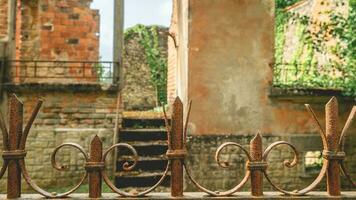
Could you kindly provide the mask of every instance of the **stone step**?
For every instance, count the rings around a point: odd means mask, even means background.
[[[132,145],[135,149],[137,152],[139,156],[147,157],[152,156],[165,155],[168,148],[168,146],[166,142],[164,141],[159,141],[152,143],[138,142],[134,142],[136,143]],[[118,157],[128,155],[132,155],[132,153],[129,149],[125,148],[118,148]]]
[[[131,170],[134,171],[156,171],[158,170],[163,171],[165,170],[168,163],[168,160],[164,159],[166,158],[156,157],[146,157],[138,160],[136,166]],[[117,161],[117,167],[116,171],[119,172],[124,171],[123,168],[124,163],[128,162],[130,164],[134,163],[130,160],[132,159],[120,159],[120,157]]]
[[[157,170],[153,170],[153,171],[146,172],[142,171],[127,171],[117,172],[115,173],[115,177],[157,177],[155,176],[161,177],[163,175],[164,171]],[[167,176],[170,176],[170,172],[169,171]]]
[[[125,128],[156,128],[165,127],[165,120],[162,118],[145,119],[139,118],[123,118],[122,125]]]
[[[144,172],[139,175],[133,174],[131,175],[133,176],[121,176],[124,174],[120,173],[116,173],[115,175],[115,179],[116,187],[120,188],[137,187],[135,188],[147,187],[151,187],[157,183],[160,179],[161,178],[163,173],[161,172]],[[161,184],[161,186],[165,187],[169,187],[170,185],[170,175],[168,175]]]
[[[122,124],[124,128],[120,130],[118,138],[120,142],[127,143],[133,146],[139,155],[138,161],[135,167],[129,172],[123,170],[122,166],[126,162],[132,165],[132,152],[126,148],[119,148],[118,152],[116,172],[115,183],[118,188],[128,188],[132,187],[139,188],[151,187],[158,182],[167,166],[168,162],[165,154],[168,149],[167,135],[164,118],[146,118],[124,117]],[[161,186],[168,187],[169,185],[170,176],[169,175]]]
[[[145,128],[141,129],[127,128],[123,128],[125,129],[121,129],[119,133],[119,141],[123,142],[136,141],[140,141],[163,140],[167,140],[167,134],[166,129],[162,128],[153,128],[149,129]]]

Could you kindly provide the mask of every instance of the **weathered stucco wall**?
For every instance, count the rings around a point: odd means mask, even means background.
[[[189,126],[189,133],[195,135],[228,134],[253,134],[259,131],[264,134],[268,133],[279,135],[316,132],[317,130],[305,109],[303,104],[309,102],[309,100],[294,101],[271,98],[269,94],[273,74],[271,65],[274,61],[274,0],[265,1],[255,0],[223,0],[219,1],[211,0],[190,0],[189,11],[189,55],[188,76],[188,98],[193,100],[193,104]],[[318,116],[323,119],[323,104],[327,102],[327,97],[311,104],[315,109]],[[342,124],[345,120],[353,102],[342,102],[340,110]]]

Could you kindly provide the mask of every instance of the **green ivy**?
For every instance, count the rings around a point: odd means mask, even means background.
[[[146,61],[150,68],[151,80],[152,84],[155,86],[157,93],[157,101],[160,102],[166,103],[167,101],[167,59],[162,56],[161,50],[159,46],[159,35],[157,26],[145,26],[140,24],[126,30],[124,35],[125,41],[129,40],[135,37],[139,37],[139,43],[143,46],[146,57]]]
[[[355,65],[356,47],[355,29],[356,25],[356,14],[355,10],[356,0],[350,0],[350,10],[349,15],[345,17],[339,13],[329,13],[331,19],[329,23],[318,24],[320,30],[315,33],[310,31],[308,27],[316,24],[308,17],[283,11],[285,7],[297,1],[276,1],[276,41],[275,58],[276,62],[275,71],[275,85],[280,87],[309,88],[341,89],[345,95],[356,96],[356,69]],[[296,36],[298,40],[298,45],[290,62],[286,65],[283,58],[285,41],[285,32],[291,22],[296,26]],[[315,56],[316,52],[323,54],[333,54],[340,60],[331,60],[319,70]],[[330,33],[334,39],[341,41],[332,47],[325,45]],[[336,76],[332,74],[335,72],[341,73],[343,76]],[[288,67],[288,71],[284,70]]]

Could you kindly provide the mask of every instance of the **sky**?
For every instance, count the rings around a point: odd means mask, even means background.
[[[172,0],[125,0],[124,25],[125,29],[136,25],[136,24],[169,26],[171,17],[172,9]],[[113,55],[113,21],[114,11],[113,13],[114,5],[114,0],[94,0],[90,8],[99,9],[100,13],[100,56],[102,61],[112,61]]]

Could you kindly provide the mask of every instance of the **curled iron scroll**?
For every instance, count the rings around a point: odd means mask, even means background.
[[[339,147],[341,152],[344,152],[345,140],[346,135],[347,131],[349,128],[356,114],[356,106],[354,106],[347,120],[343,129],[342,128],[340,143],[339,142]],[[346,178],[353,187],[356,187],[356,182],[353,181],[351,176],[346,167],[344,160],[341,160],[340,163],[341,169]]]
[[[250,170],[246,171],[244,178],[236,186],[229,190],[221,192],[219,191],[213,191],[206,188],[201,185],[195,180],[191,174],[189,169],[187,166],[186,162],[184,162],[184,166],[187,176],[198,189],[210,195],[215,196],[228,196],[233,194],[240,190],[245,184],[249,179],[250,175]],[[243,151],[246,155],[248,161],[252,161],[248,151],[241,145],[237,143],[233,142],[229,142],[222,144],[217,150],[215,155],[215,159],[219,166],[223,168],[227,168],[230,166],[228,161],[221,161],[220,159],[222,150],[227,147],[229,146],[233,146],[237,147]]]
[[[161,184],[168,174],[170,166],[170,162],[168,162],[166,169],[163,174],[159,181],[153,186],[148,189],[143,191],[136,194],[134,194],[122,191],[115,186],[110,180],[110,179],[104,169],[102,172],[102,175],[105,182],[112,191],[122,196],[127,197],[140,197],[144,196],[155,189]],[[113,150],[119,147],[123,147],[129,149],[133,155],[133,164],[131,164],[127,162],[124,163],[122,167],[125,171],[129,171],[133,169],[136,165],[138,160],[138,156],[137,152],[131,145],[124,143],[119,143],[112,146],[107,150],[104,152],[103,157],[103,161],[104,163],[106,159],[108,154]]]
[[[327,168],[328,164],[328,160],[324,160],[322,168],[319,174],[315,180],[308,186],[303,189],[295,191],[288,191],[281,188],[274,183],[272,181],[267,172],[268,171],[264,171],[264,174],[267,180],[272,186],[272,187],[281,192],[287,195],[299,196],[304,195],[314,189],[322,180],[325,175]],[[264,152],[262,157],[265,162],[267,162],[268,156],[271,151],[276,147],[281,145],[285,145],[291,148],[293,152],[294,156],[293,161],[287,160],[284,161],[284,165],[289,168],[291,168],[297,165],[298,161],[298,153],[295,147],[291,144],[287,142],[283,141],[279,141],[279,142],[272,143]]]
[[[26,168],[25,161],[24,159],[23,159],[19,161],[19,162],[22,173],[25,180],[30,186],[33,189],[40,194],[48,198],[56,198],[65,197],[74,192],[78,189],[85,180],[87,177],[88,173],[86,171],[85,173],[82,177],[78,184],[68,191],[60,194],[47,192],[36,184],[31,178]],[[60,171],[64,171],[67,168],[63,165],[58,164],[56,161],[56,157],[57,153],[61,148],[66,147],[72,147],[75,149],[79,150],[80,154],[81,152],[85,159],[85,161],[88,161],[89,157],[85,151],[80,145],[73,143],[64,143],[56,148],[53,152],[51,158],[51,163],[54,168]]]

